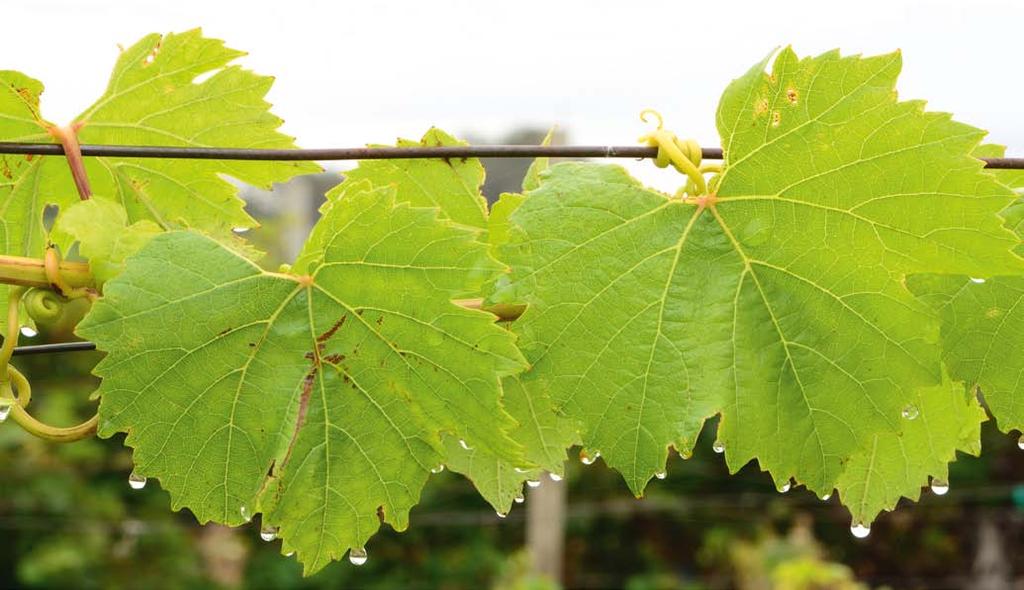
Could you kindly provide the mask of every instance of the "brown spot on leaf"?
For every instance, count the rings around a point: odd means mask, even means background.
[[[347,318],[347,314],[340,316],[340,319],[334,323],[328,330],[321,334],[317,338],[317,343],[323,343],[332,338],[335,334],[344,324]]]
[[[772,111],[772,121],[771,123],[772,127],[779,127],[781,123],[781,114],[778,110]]]
[[[797,90],[793,88],[788,88],[786,91],[786,96],[788,101],[793,105],[797,104],[799,95]]]

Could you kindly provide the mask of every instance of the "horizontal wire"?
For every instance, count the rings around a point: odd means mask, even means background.
[[[443,158],[471,158],[584,157],[607,158],[654,158],[657,153],[657,147],[637,146],[569,146],[501,145],[416,147],[380,147],[301,149],[262,149],[240,148],[103,145],[81,145],[81,151],[83,156],[267,161],[310,161]],[[0,154],[51,155],[64,155],[63,146],[55,144],[0,143]],[[722,150],[715,148],[701,150],[705,159],[722,159]]]
[[[205,148],[157,146],[98,145],[81,145],[82,156],[226,160],[272,161],[319,161],[388,159],[574,157],[617,158],[655,158],[658,148],[643,146],[563,146],[507,145],[467,146],[295,149]],[[67,342],[16,347],[12,356],[18,356],[96,350],[93,342]],[[0,142],[0,154],[37,155],[64,155],[63,145],[54,144],[9,143]],[[1024,169],[1024,158],[981,158],[988,169]],[[720,148],[702,148],[703,159],[722,159],[723,153]]]
[[[13,348],[12,356],[22,356],[42,354],[84,351],[91,351],[96,349],[95,343],[87,341],[82,341],[78,342],[69,342],[22,346]]]
[[[331,148],[313,149],[274,149],[107,145],[81,145],[82,156],[257,161],[320,161],[445,158],[520,158],[543,157],[586,158],[655,158],[658,148],[645,146],[553,146],[531,145],[488,145],[466,146]],[[63,146],[54,144],[7,143],[0,142],[0,154],[41,155],[64,155]],[[1024,169],[1024,158],[980,158],[990,169]],[[723,158],[722,148],[704,148],[702,154],[703,159],[718,160]]]

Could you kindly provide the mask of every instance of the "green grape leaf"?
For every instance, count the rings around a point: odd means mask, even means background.
[[[475,293],[486,280],[503,269],[476,238],[480,232],[439,219],[435,210],[396,204],[394,187],[349,191],[320,220],[302,258],[310,261],[304,275],[269,274],[212,239],[192,232],[161,233],[128,261],[126,271],[106,284],[105,294],[77,331],[109,354],[94,370],[101,377],[100,436],[126,432],[139,474],[159,478],[177,508],[188,507],[199,518],[233,525],[262,510],[265,523],[280,527],[284,551],[296,550],[308,573],[316,571],[351,548],[361,548],[383,519],[399,530],[406,528],[409,514],[431,469],[445,460],[441,434],[450,434],[517,466],[525,465],[521,449],[507,434],[516,424],[500,406],[500,379],[524,368],[512,336],[487,313],[460,307],[450,301]]]
[[[988,407],[1001,431],[1024,430],[1024,356],[1020,352],[1024,346],[1024,276],[1001,276],[985,280],[960,276],[917,275],[908,278],[909,289],[938,309],[942,322],[943,358],[953,378],[981,388]]]
[[[899,53],[868,58],[839,56],[835,51],[803,60],[785,48],[766,74],[764,61],[728,86],[719,105],[718,124],[726,159],[713,196],[702,202],[647,190],[618,166],[566,163],[555,165],[512,214],[511,240],[499,257],[512,266],[511,282],[495,295],[495,301],[529,305],[514,327],[532,370],[520,377],[527,390],[547,392],[558,411],[581,423],[583,444],[620,472],[637,496],[653,475],[664,470],[669,445],[688,453],[707,417],[720,413],[719,438],[733,472],[754,459],[781,485],[792,477],[820,495],[830,492],[844,471],[844,463],[877,434],[902,431],[901,412],[919,389],[940,383],[938,320],[903,285],[905,275],[918,272],[963,273],[979,276],[1021,271],[1021,260],[1010,251],[1017,241],[998,215],[1014,198],[970,155],[985,133],[941,114],[925,112],[921,101],[898,102],[894,87],[900,64]]]
[[[394,184],[398,189],[398,202],[407,202],[414,206],[438,207],[444,216],[458,223],[482,229],[487,227],[487,205],[480,189],[484,181],[484,168],[477,158],[448,159],[394,159],[364,160],[359,163],[358,167],[345,173],[346,182],[370,181],[375,186]],[[397,147],[434,147],[468,145],[439,129],[430,128],[420,141],[399,139]]]
[[[61,236],[64,243],[79,242],[79,254],[92,261],[90,267],[97,284],[101,285],[123,271],[126,259],[139,250],[154,236],[164,231],[151,220],[141,220],[129,225],[126,211],[116,202],[99,199],[91,199],[73,204],[65,210],[55,223],[51,236]]]
[[[509,435],[523,446],[526,460],[537,467],[529,469],[517,469],[517,466],[483,449],[464,449],[453,436],[445,439],[448,455],[448,468],[469,478],[484,498],[502,515],[509,513],[517,496],[521,496],[524,481],[539,479],[542,470],[563,476],[567,448],[578,443],[577,427],[569,420],[555,413],[550,400],[544,395],[529,391],[521,384],[517,376],[503,378],[503,405],[518,425]]]
[[[149,35],[121,53],[105,93],[73,122],[82,126],[77,137],[82,144],[117,144],[191,147],[292,148],[293,139],[276,131],[282,121],[270,113],[264,97],[273,80],[230,64],[244,53],[225,47],[221,41],[205,38],[198,29],[179,34]],[[189,226],[220,235],[235,227],[250,227],[256,224],[245,212],[236,188],[225,176],[265,188],[299,174],[315,172],[320,168],[310,163],[120,158],[86,158],[85,165],[95,197],[121,203],[132,223],[146,218],[165,228]],[[0,203],[4,208],[5,254],[38,255],[46,242],[41,213],[46,205],[68,206],[79,200],[66,162],[60,157],[39,157],[22,167],[9,185],[0,187]],[[14,71],[0,73],[0,141],[52,141],[46,131],[51,125],[39,114],[38,99],[43,85]]]
[[[919,389],[905,410],[905,419],[901,432],[880,432],[870,437],[849,459],[835,486],[843,502],[849,509],[854,523],[870,523],[881,510],[893,510],[902,495],[915,501],[919,498],[922,486],[928,486],[930,478],[938,486],[949,485],[948,463],[954,460],[958,450],[975,456],[980,453],[980,426],[988,418],[976,397],[965,393],[963,382],[954,382],[945,377],[942,384],[932,387]]]

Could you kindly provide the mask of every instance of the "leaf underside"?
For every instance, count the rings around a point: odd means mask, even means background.
[[[494,324],[490,314],[457,306],[450,300],[471,295],[501,268],[471,231],[438,219],[436,211],[395,203],[394,187],[372,188],[366,182],[359,191],[349,188],[320,221],[300,258],[308,260],[307,276],[269,274],[213,240],[191,232],[171,232],[156,237],[131,260],[123,274],[107,283],[105,295],[78,330],[109,354],[95,370],[101,377],[100,435],[126,431],[139,474],[160,478],[177,508],[188,507],[199,519],[239,525],[245,512],[264,512],[264,523],[280,526],[284,552],[296,550],[308,573],[316,571],[351,548],[361,548],[383,519],[401,531],[431,469],[445,461],[442,432],[518,466],[526,466],[520,447],[506,434],[516,425],[500,407],[500,377],[520,371],[523,363],[509,332]]]
[[[664,470],[669,446],[689,453],[707,416],[722,414],[718,436],[732,471],[755,459],[780,485],[792,478],[822,496],[837,487],[846,500],[860,486],[860,501],[847,503],[857,521],[868,521],[896,495],[914,496],[938,461],[927,462],[893,489],[878,491],[851,470],[879,436],[898,436],[909,427],[901,412],[924,395],[942,395],[937,319],[904,287],[904,278],[910,273],[961,273],[976,276],[1021,272],[1021,262],[1011,251],[1018,241],[997,216],[1015,197],[970,156],[984,132],[924,110],[922,102],[897,102],[894,84],[901,65],[899,53],[869,58],[841,57],[835,52],[801,60],[789,48],[780,52],[768,74],[763,61],[727,87],[719,106],[718,125],[725,154],[724,170],[717,185],[717,205],[706,208],[644,188],[617,166],[571,163],[554,166],[511,214],[510,243],[499,252],[514,272],[495,300],[528,303],[528,312],[513,325],[532,370],[520,377],[524,388],[550,396],[558,411],[581,424],[584,447],[618,469],[637,496],[653,475]],[[964,443],[958,430],[930,433],[943,450],[935,456],[947,462]],[[963,403],[967,422],[983,417]],[[907,453],[930,456],[919,443]]]

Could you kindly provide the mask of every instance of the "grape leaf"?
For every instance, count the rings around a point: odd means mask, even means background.
[[[118,203],[100,199],[91,199],[76,203],[67,208],[56,222],[51,235],[64,237],[63,241],[67,243],[77,241],[79,245],[79,253],[92,261],[90,267],[97,284],[101,285],[123,271],[125,260],[140,249],[154,236],[164,230],[149,220],[141,220],[129,225],[126,212]]]
[[[303,255],[305,275],[269,274],[213,240],[192,232],[161,233],[129,260],[125,272],[107,283],[104,296],[77,330],[109,354],[94,371],[102,377],[99,434],[127,433],[138,473],[159,478],[177,508],[189,507],[200,521],[243,523],[243,512],[264,511],[264,523],[280,526],[284,551],[297,550],[308,574],[317,570],[349,548],[361,548],[383,519],[401,531],[431,469],[445,460],[440,434],[446,432],[518,466],[524,464],[519,446],[506,435],[516,424],[500,406],[500,378],[523,369],[523,361],[509,332],[494,324],[491,314],[454,305],[450,300],[475,293],[490,276],[504,269],[474,237],[480,232],[439,220],[435,210],[396,204],[394,187],[371,188],[365,183],[360,191],[349,188],[318,223]]]
[[[264,98],[273,80],[230,64],[243,53],[225,47],[221,41],[205,38],[198,29],[179,34],[149,35],[121,53],[105,93],[74,121],[83,125],[78,136],[82,144],[115,144],[195,147],[292,148],[293,139],[276,131],[282,121],[270,113]],[[119,203],[127,213],[129,224],[147,219],[166,229],[192,227],[228,240],[231,228],[257,225],[245,212],[235,186],[225,176],[265,188],[299,174],[316,172],[320,168],[312,163],[120,158],[85,158],[85,166],[95,197]],[[0,253],[40,257],[47,240],[42,211],[49,205],[65,208],[80,200],[63,157],[4,156],[0,168],[5,178],[0,182]],[[41,116],[38,105],[42,84],[18,72],[0,72],[0,141],[53,142],[46,130],[52,125]]]
[[[937,319],[903,285],[905,275],[918,272],[965,273],[980,276],[1021,271],[1021,262],[1010,250],[1017,242],[997,214],[1014,199],[970,154],[985,133],[941,114],[925,112],[920,101],[897,102],[894,84],[901,65],[899,53],[868,58],[840,56],[835,52],[801,60],[787,48],[777,56],[769,75],[762,61],[725,89],[717,117],[726,160],[714,195],[703,204],[645,189],[618,166],[569,163],[555,165],[512,215],[511,241],[500,254],[512,267],[511,282],[494,297],[501,303],[524,302],[530,307],[514,326],[531,369],[520,378],[527,389],[548,392],[558,411],[581,422],[583,443],[621,472],[632,491],[639,496],[652,475],[664,470],[669,445],[688,453],[707,417],[721,413],[719,437],[733,472],[754,458],[781,485],[792,477],[820,495],[831,492],[844,470],[844,462],[878,434],[902,432],[901,412],[919,389],[940,383]],[[862,514],[883,507],[865,503]]]
[[[963,382],[954,382],[945,377],[943,383],[934,387],[919,389],[906,409],[906,418],[900,433],[880,432],[870,437],[849,459],[836,485],[844,504],[849,508],[854,523],[870,523],[881,510],[892,510],[902,495],[917,501],[922,486],[928,485],[930,477],[935,483],[948,485],[948,463],[955,460],[957,450],[976,456],[981,452],[980,426],[988,417],[974,395],[966,394]]]
[[[393,184],[398,188],[398,202],[408,202],[414,206],[437,206],[444,215],[455,222],[482,229],[487,227],[487,212],[486,201],[480,191],[484,178],[484,168],[477,158],[448,159],[385,159],[360,161],[358,167],[345,173],[346,183],[367,180],[378,186]],[[397,147],[433,147],[467,145],[439,129],[431,127],[419,142],[399,138]]]

